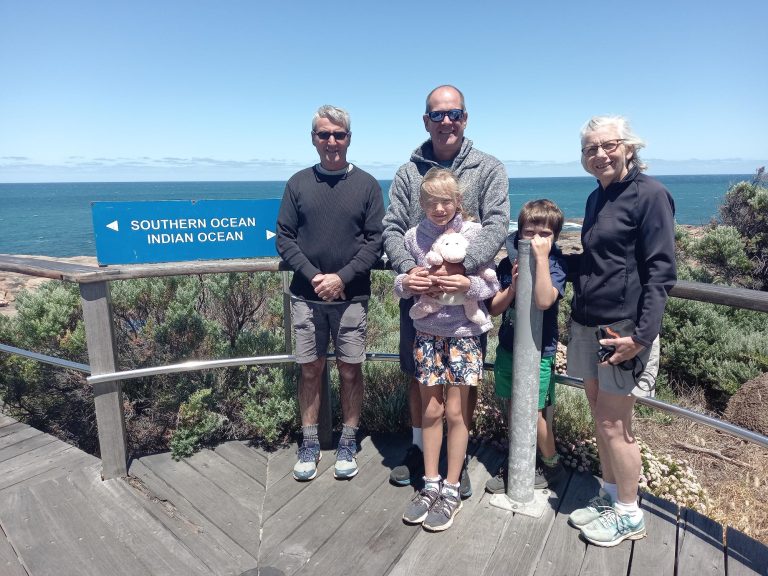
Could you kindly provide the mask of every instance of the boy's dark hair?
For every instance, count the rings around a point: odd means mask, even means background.
[[[518,230],[520,231],[527,225],[541,225],[551,227],[556,242],[564,224],[564,214],[556,204],[550,200],[546,199],[538,199],[527,202],[521,209],[518,218]]]

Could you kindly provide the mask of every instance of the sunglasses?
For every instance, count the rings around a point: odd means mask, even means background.
[[[317,136],[321,140],[329,140],[332,135],[336,141],[342,141],[346,139],[350,133],[346,131],[335,131],[331,132],[327,131],[321,131],[319,132],[313,131],[313,134]]]
[[[465,111],[462,109],[453,109],[445,111],[431,111],[426,114],[432,122],[442,122],[446,115],[452,121],[457,121],[463,118]]]

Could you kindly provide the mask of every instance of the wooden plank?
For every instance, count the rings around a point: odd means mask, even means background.
[[[266,490],[261,484],[212,450],[204,449],[185,460],[194,470],[214,484],[236,501],[239,505],[255,514],[259,519],[259,525]]]
[[[470,498],[463,501],[462,508],[456,516],[453,526],[448,530],[438,533],[428,532],[419,526],[415,527],[415,534],[409,546],[397,560],[390,572],[391,576],[399,575],[420,574],[426,576],[440,574],[463,574],[479,572],[488,560],[495,547],[495,543],[510,515],[501,510],[486,508],[487,502],[484,487],[485,482],[498,467],[500,455],[496,450],[487,446],[480,447],[470,446],[477,452],[470,463],[469,472],[475,494]],[[490,542],[478,542],[476,526],[477,521],[492,525]],[[400,515],[413,494],[412,490],[400,503],[397,511]],[[474,562],[465,562],[465,554],[474,554]],[[459,546],[463,554],[455,554]],[[471,548],[466,542],[472,542]]]
[[[685,281],[678,281],[670,292],[670,296],[698,301],[760,311],[768,313],[768,292],[726,286]]]
[[[683,531],[680,537],[678,560],[678,576],[704,576],[725,574],[725,564],[722,526],[702,515],[690,509],[686,508],[681,510],[681,520],[683,524]]]
[[[207,478],[199,474],[185,461],[177,462],[171,459],[169,452],[143,457],[141,462],[195,508],[199,513],[217,526],[230,538],[255,558],[258,558],[261,522],[259,515],[250,510],[243,509],[239,502]]]
[[[4,414],[0,413],[0,428],[14,424],[18,421]]]
[[[80,494],[93,514],[102,522],[104,529],[113,535],[120,545],[128,549],[136,556],[141,556],[143,564],[149,567],[149,573],[158,576],[185,576],[210,574],[212,570],[170,530],[154,515],[145,508],[145,495],[134,490],[124,479],[101,480],[99,464],[68,477],[69,482]]]
[[[579,473],[572,473],[568,483],[561,498],[561,502],[534,573],[538,576],[570,576],[579,574],[586,551],[586,543],[579,536],[580,532],[567,523],[568,517],[575,509],[585,506],[588,501],[598,493],[600,485],[597,479],[589,474]]]
[[[4,576],[29,576],[27,572],[23,567],[17,555],[16,551],[8,541],[4,532],[0,531],[0,573]]]
[[[24,565],[30,574],[53,574],[64,576],[94,576],[108,574],[115,576],[143,576],[152,573],[142,560],[123,546],[102,524],[88,505],[88,501],[67,482],[65,478],[60,477],[39,483],[28,489],[21,485],[0,493],[0,507],[4,530],[11,534],[14,547],[18,550]]]
[[[25,432],[13,436],[13,438],[20,438],[18,442],[11,443],[0,449],[0,463],[13,459],[20,455],[38,448],[58,441],[55,437],[42,433],[29,427]],[[32,431],[37,432],[37,434],[28,434]],[[25,439],[23,436],[27,436]]]
[[[321,460],[318,464],[317,478],[310,482],[297,482],[292,475],[293,467],[297,460],[296,451],[292,447],[279,450],[270,455],[267,485],[268,497],[265,502],[262,519],[264,523],[274,514],[281,510],[284,506],[296,498],[302,492],[307,489],[319,478],[325,474],[333,475],[332,469],[335,463],[335,456],[333,451],[322,451]]]
[[[0,491],[18,483],[28,481],[32,479],[36,481],[76,470],[99,461],[94,457],[89,455],[55,438],[54,441],[24,453],[16,457],[0,463]]]
[[[37,435],[43,434],[42,432],[25,424],[15,423],[0,429],[0,450],[11,445]]]
[[[402,521],[402,500],[405,494],[412,493],[411,489],[393,485],[389,481],[392,460],[396,457],[402,457],[402,441],[395,441],[382,435],[372,436],[371,441],[381,458],[371,458],[364,472],[380,482],[362,502],[354,514],[341,525],[330,540],[313,555],[308,563],[297,574],[338,574],[338,558],[344,558],[349,572],[363,576],[375,576],[386,574],[416,533],[417,528],[405,525]]]
[[[762,543],[733,528],[728,527],[726,532],[727,554],[727,576],[768,576],[768,548]]]
[[[263,537],[261,547],[260,560],[267,565],[280,570],[285,574],[291,574],[300,569],[326,542],[331,541],[331,546],[336,544],[335,532],[345,523],[355,521],[354,515],[362,503],[385,478],[379,466],[367,466],[370,461],[378,457],[378,452],[370,447],[370,443],[366,437],[361,442],[361,449],[357,459],[360,470],[356,476],[348,481],[340,481],[334,478],[331,468],[307,484],[307,488],[286,504],[268,520],[264,521]],[[283,481],[297,483],[291,477]],[[270,491],[266,500],[273,498]]]
[[[28,425],[16,421],[10,420],[12,421],[8,421],[4,424],[0,424],[0,439],[4,438],[5,436],[13,434],[29,427]]]
[[[643,510],[647,536],[643,539],[634,541],[629,575],[634,576],[654,576],[674,573],[675,569],[678,529],[678,505],[662,499],[643,491],[641,495],[641,509]]]
[[[144,496],[143,505],[149,512],[202,560],[211,570],[212,574],[226,574],[239,575],[257,566],[256,555],[252,555],[228,536],[225,532],[199,511],[177,491],[140,461],[133,461],[130,470],[131,475],[129,479],[116,479],[125,482],[138,483],[138,488]]]
[[[268,470],[268,455],[258,448],[249,446],[248,441],[229,441],[218,445],[213,451],[217,454],[239,469],[262,486],[266,490]]]
[[[81,304],[85,326],[88,354],[92,375],[98,375],[118,371],[115,336],[112,319],[112,309],[108,283],[100,282],[80,285]],[[121,382],[114,381],[94,384],[93,391],[100,449],[103,468],[103,476],[107,479],[127,475],[127,446]]]
[[[492,556],[484,573],[489,576],[507,576],[510,566],[515,566],[515,572],[519,574],[533,574],[539,562],[548,537],[552,529],[561,501],[557,493],[564,494],[568,483],[569,478],[565,476],[549,492],[548,505],[541,517],[537,518],[516,514],[504,527],[500,540],[499,545]],[[489,530],[484,530],[483,533],[495,533],[492,525]]]

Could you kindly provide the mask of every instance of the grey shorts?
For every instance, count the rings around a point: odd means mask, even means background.
[[[337,304],[328,304],[309,302],[291,296],[291,307],[296,343],[295,357],[297,363],[302,364],[314,361],[328,352],[329,338],[333,340],[336,357],[346,363],[359,364],[365,360],[365,343],[368,301],[362,301]]]
[[[599,383],[599,389],[609,393],[639,397],[653,397],[655,393],[655,382],[659,366],[659,339],[657,335],[650,349],[644,349],[638,356],[645,368],[636,381],[632,372],[624,370],[616,366],[599,366],[597,352],[600,347],[596,335],[596,327],[583,326],[571,319],[569,343],[567,353],[567,373],[571,376],[584,379],[597,379]]]
[[[401,370],[406,374],[415,377],[416,371],[414,352],[414,348],[416,336],[416,331],[413,322],[409,315],[410,310],[414,302],[414,298],[403,299],[399,300],[400,320],[399,359]],[[487,348],[487,332],[479,336],[483,360],[485,356]]]

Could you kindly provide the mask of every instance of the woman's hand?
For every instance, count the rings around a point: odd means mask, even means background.
[[[625,361],[630,360],[644,350],[644,346],[635,342],[630,336],[617,338],[601,339],[598,342],[603,346],[611,346],[615,348],[614,353],[609,357],[607,361],[599,364],[603,366],[620,364]]]
[[[423,294],[429,291],[432,287],[432,280],[430,279],[428,270],[423,267],[417,266],[408,271],[407,275],[403,279],[402,284],[403,288],[414,294]]]

